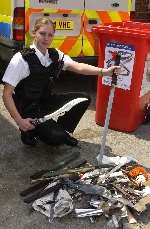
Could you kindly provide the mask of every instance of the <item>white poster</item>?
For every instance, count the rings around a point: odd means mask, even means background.
[[[133,46],[131,45],[127,45],[114,42],[108,42],[105,49],[105,58],[104,67],[107,68],[115,64],[114,63],[113,57],[116,52],[121,55],[120,65],[121,67],[121,72],[119,76],[117,78],[117,83],[116,87],[119,88],[126,90],[130,90],[131,81],[132,77],[133,68],[135,55],[135,51]],[[106,77],[103,77],[102,82],[103,84],[111,86],[111,80],[112,78],[108,76],[104,76]]]

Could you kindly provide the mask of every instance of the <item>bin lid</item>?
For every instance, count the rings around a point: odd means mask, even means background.
[[[93,32],[103,34],[110,34],[110,35],[114,34],[122,36],[130,36],[138,38],[150,39],[150,23],[146,23],[138,22],[126,21],[128,22],[114,22],[107,24],[96,26],[93,27]]]

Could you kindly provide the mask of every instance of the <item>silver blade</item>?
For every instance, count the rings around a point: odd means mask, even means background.
[[[86,101],[89,99],[85,98],[77,98],[75,99],[74,99],[70,101],[63,106],[59,109],[52,113],[44,116],[44,117],[39,119],[39,122],[42,123],[50,119],[52,119],[56,121],[57,121],[57,119],[61,116],[65,115],[66,111],[67,112],[76,105],[84,101]]]

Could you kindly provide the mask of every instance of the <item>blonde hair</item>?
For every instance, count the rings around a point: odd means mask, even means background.
[[[39,29],[40,29],[41,26],[46,25],[51,25],[55,33],[55,25],[52,20],[48,17],[40,17],[42,18],[38,18],[35,22],[32,32],[33,32],[33,34]]]

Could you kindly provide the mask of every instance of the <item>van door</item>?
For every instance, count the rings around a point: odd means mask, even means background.
[[[98,54],[98,43],[97,39],[92,32],[92,27],[96,25],[101,24],[108,23],[125,21],[129,20],[129,7],[131,0],[115,0],[117,1],[111,0],[106,0],[108,1],[100,0],[85,0],[84,24],[84,28],[83,51],[83,55],[86,56],[97,56]]]
[[[26,46],[29,46],[29,43],[31,43],[32,35],[32,30],[35,20],[40,17],[45,16],[49,17],[55,22],[56,26],[56,31],[54,39],[50,47],[54,47],[59,49],[72,57],[76,57],[80,55],[82,48],[82,34],[83,26],[82,19],[84,7],[84,0],[49,0],[25,0],[26,17],[25,21],[26,41]]]

